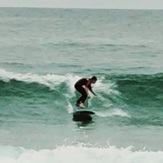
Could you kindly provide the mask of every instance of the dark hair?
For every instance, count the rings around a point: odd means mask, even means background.
[[[97,81],[97,77],[96,76],[92,76],[92,78],[90,79]]]

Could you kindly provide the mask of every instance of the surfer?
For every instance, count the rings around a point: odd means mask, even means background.
[[[79,106],[84,108],[84,106],[85,108],[84,103],[87,97],[89,97],[88,92],[89,89],[90,91],[90,92],[96,96],[96,95],[92,89],[91,84],[95,84],[97,80],[97,78],[98,77],[94,76],[93,77],[89,79],[83,78],[79,80],[75,83],[75,88],[81,95],[81,96],[76,102],[76,106]]]

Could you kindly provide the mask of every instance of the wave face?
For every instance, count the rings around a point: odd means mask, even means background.
[[[123,95],[124,99],[125,98],[127,99],[125,101],[129,104],[136,105],[140,105],[145,107],[149,107],[156,106],[155,104],[157,103],[157,107],[161,107],[162,104],[163,92],[161,88],[161,85],[163,81],[163,74],[155,74],[153,75],[123,75],[116,77],[118,89]],[[152,105],[150,104],[154,103],[154,105]]]
[[[89,108],[95,110],[99,116],[107,117],[108,116],[118,115],[122,117],[127,117],[131,119],[126,123],[130,124],[139,125],[163,125],[162,116],[162,110],[163,92],[161,88],[163,78],[163,74],[143,75],[112,75],[102,74],[100,79],[94,87],[94,88],[98,94],[98,97],[92,97],[88,102]],[[76,99],[79,95],[74,88],[74,83],[81,77],[68,74],[64,76],[60,75],[49,74],[45,75],[29,74],[20,74],[8,72],[3,69],[3,75],[1,71],[0,88],[1,106],[5,107],[12,106],[15,110],[19,105],[17,104],[21,101],[27,108],[29,102],[39,108],[40,107],[39,103],[49,107],[50,104],[64,114],[67,109],[71,112],[71,111]],[[10,98],[11,105],[4,99]]]

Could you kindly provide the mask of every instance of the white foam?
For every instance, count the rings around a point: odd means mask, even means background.
[[[119,108],[115,108],[110,110],[99,112],[101,111],[97,111],[96,114],[97,115],[101,117],[117,116],[132,118],[131,117],[127,112],[126,112]]]
[[[68,108],[67,106],[68,110],[67,108],[68,113],[70,113],[70,114],[75,112],[76,110],[75,105],[73,106],[69,101],[68,104]]]
[[[119,95],[119,93],[115,88],[116,86],[114,82],[113,84],[110,80],[110,82],[108,81],[107,83],[103,83],[102,80],[99,79],[95,85],[95,88],[99,91],[104,92],[110,95]]]
[[[0,79],[1,79],[7,82],[8,81],[12,79],[14,79],[20,81],[29,82],[27,83],[35,82],[46,85],[52,88],[56,85],[58,85],[62,83],[62,82],[66,82],[69,86],[71,92],[74,93],[74,86],[75,82],[81,78],[83,77],[77,75],[71,74],[59,75],[55,74],[51,74],[41,75],[30,73],[23,74],[14,72],[7,71],[4,69],[0,69]],[[114,84],[110,82],[111,83],[102,83],[102,79],[101,81],[100,78],[94,86],[97,91],[100,91],[105,92],[108,94],[118,94],[118,93],[114,88],[113,90]]]
[[[29,73],[24,74],[11,72],[7,71],[3,69],[0,69],[0,79],[2,79],[2,80],[7,82],[12,79],[18,80],[19,81],[23,81],[29,83],[35,82],[38,83],[45,85],[51,88],[52,89],[57,85],[61,84],[63,82],[67,82],[67,83],[70,87],[70,89],[73,93],[74,89],[73,86],[75,81],[79,78],[79,76],[69,75],[71,74],[61,75],[51,74],[41,75]]]
[[[0,162],[3,163],[68,163],[66,162],[77,163],[75,162],[81,163],[85,162],[90,163],[162,163],[163,161],[163,151],[156,151],[158,152],[150,151],[133,151],[132,148],[119,148],[121,149],[112,146],[107,148],[88,147],[84,147],[70,146],[64,147],[64,146],[56,148],[52,150],[48,149],[44,149],[36,151],[37,150],[28,150],[23,148],[9,147],[5,147],[1,146],[0,149]]]
[[[21,73],[11,72],[7,71],[4,69],[0,69],[0,79],[7,82],[11,80],[11,79],[15,79],[15,80],[24,82],[29,83],[33,83],[33,82],[45,85],[49,87],[49,88],[53,90],[58,86],[59,86],[63,83],[67,85],[67,92],[64,92],[64,96],[68,99],[73,98],[75,95],[75,91],[74,86],[75,82],[81,78],[83,77],[77,75],[71,74],[60,75],[54,74],[49,74],[41,75],[30,73],[23,74]],[[115,87],[114,83],[110,82],[111,83],[103,83],[103,79],[99,79],[95,85],[93,85],[94,89],[93,87],[94,91],[98,94],[98,99],[102,101],[103,101],[103,106],[109,106],[111,105],[111,101],[109,99],[105,98],[105,95],[104,96],[102,95],[103,93],[110,96],[110,97],[115,98],[119,95],[119,92],[113,87]],[[70,110],[72,110],[71,107]],[[68,100],[67,102],[69,102]]]

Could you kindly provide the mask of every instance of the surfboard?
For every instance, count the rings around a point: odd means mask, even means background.
[[[92,121],[92,116],[90,115],[96,114],[92,111],[91,111],[79,108],[76,108],[76,109],[73,114],[73,120],[75,121],[88,122]]]
[[[79,111],[75,111],[81,114],[96,114],[92,111],[84,110],[77,110]]]

